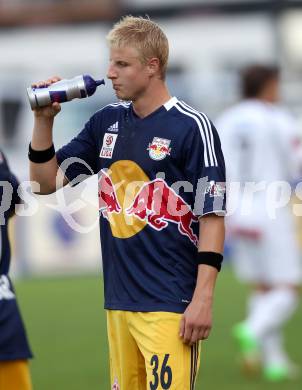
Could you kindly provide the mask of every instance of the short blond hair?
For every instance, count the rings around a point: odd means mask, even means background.
[[[148,60],[155,57],[159,59],[161,74],[161,78],[164,79],[165,77],[168,61],[169,49],[168,39],[160,27],[154,22],[147,18],[141,17],[134,17],[130,15],[124,17],[117,23],[113,26],[112,30],[108,33],[107,38],[110,47],[124,47],[128,46],[136,48],[140,54],[140,59],[142,63],[147,63]]]

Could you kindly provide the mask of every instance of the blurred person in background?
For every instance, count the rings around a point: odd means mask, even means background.
[[[289,202],[290,194],[284,207],[276,206],[277,197],[280,201],[285,194],[278,184],[286,186],[286,192],[290,192],[290,184],[299,179],[302,164],[300,138],[295,121],[287,111],[279,106],[279,70],[276,66],[252,65],[242,72],[242,101],[222,114],[216,123],[219,130],[226,161],[227,182],[229,190],[229,215],[227,219],[228,231],[234,246],[231,259],[239,279],[249,284],[251,288],[245,320],[234,327],[233,334],[241,350],[244,367],[247,373],[256,372],[262,366],[264,377],[270,381],[279,381],[296,376],[297,368],[290,360],[284,348],[282,333],[284,327],[297,308],[298,302],[298,291],[301,281],[301,270],[300,255],[296,239],[294,220]],[[240,189],[230,188],[230,183],[240,182]],[[259,186],[251,190],[254,182]],[[270,209],[276,205],[275,211]]]
[[[1,184],[0,189],[1,204],[0,237],[0,390],[31,390],[32,388],[28,361],[32,356],[23,323],[18,306],[14,289],[11,281],[8,275],[10,264],[10,246],[8,234],[8,223],[10,218],[14,213],[16,204],[22,203],[21,202],[17,192],[18,184],[18,180],[10,170],[4,154],[0,150],[0,180]]]
[[[56,176],[62,174],[60,168],[67,159],[76,157],[86,164],[74,163],[66,170],[63,184],[72,183],[80,175],[82,179],[94,173],[99,175],[100,219],[105,298],[110,356],[111,385],[114,390],[163,389],[188,390],[194,388],[200,357],[200,341],[208,338],[212,322],[212,306],[215,282],[221,266],[224,237],[224,222],[225,198],[224,189],[212,183],[200,201],[198,213],[192,213],[198,179],[208,176],[211,181],[225,182],[224,162],[217,131],[207,117],[171,96],[165,83],[168,54],[168,40],[158,25],[148,19],[128,16],[117,23],[107,37],[110,48],[110,61],[107,75],[120,102],[108,105],[93,116],[79,135],[55,154],[52,135],[54,117],[61,110],[58,103],[34,111],[35,123],[29,152],[31,179],[39,183],[41,195],[57,191]],[[180,196],[171,188],[172,184],[180,180],[192,185],[192,192],[180,190]],[[34,85],[44,86],[59,81],[58,76]],[[164,173],[165,179],[156,179],[159,172]],[[182,209],[173,213],[180,204]],[[134,182],[136,191],[130,190]]]

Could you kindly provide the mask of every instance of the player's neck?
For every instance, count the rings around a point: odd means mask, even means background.
[[[278,102],[279,100],[279,96],[277,92],[278,91],[273,90],[268,88],[269,89],[265,89],[258,95],[258,99],[265,103],[274,104]]]
[[[143,95],[133,102],[133,108],[136,114],[141,118],[143,118],[149,115],[160,107],[168,101],[171,97],[171,96],[164,82],[153,83]]]

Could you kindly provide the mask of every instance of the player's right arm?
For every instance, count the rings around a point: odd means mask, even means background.
[[[36,151],[41,151],[49,149],[53,143],[53,125],[55,116],[60,112],[61,108],[60,103],[54,103],[50,106],[34,109],[34,124],[31,145],[32,149]],[[56,156],[55,156],[50,160],[43,163],[37,163],[30,161],[30,180],[38,183],[40,187],[39,192],[34,189],[37,193],[44,194],[49,194],[55,192],[57,189],[57,183],[62,183],[61,186],[67,184],[68,181],[60,170],[58,164]],[[60,80],[59,76],[34,84],[33,87],[40,87],[47,86]]]

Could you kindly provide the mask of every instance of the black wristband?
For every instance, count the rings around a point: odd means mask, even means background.
[[[44,163],[52,159],[55,155],[55,149],[53,144],[52,143],[51,147],[45,150],[38,151],[33,149],[32,150],[31,143],[29,145],[28,156],[29,160],[35,163]]]
[[[223,255],[219,253],[214,252],[210,252],[202,251],[203,252],[198,252],[197,259],[198,266],[199,264],[203,264],[211,266],[212,266],[218,270],[218,273],[221,269],[221,265],[223,260]]]

